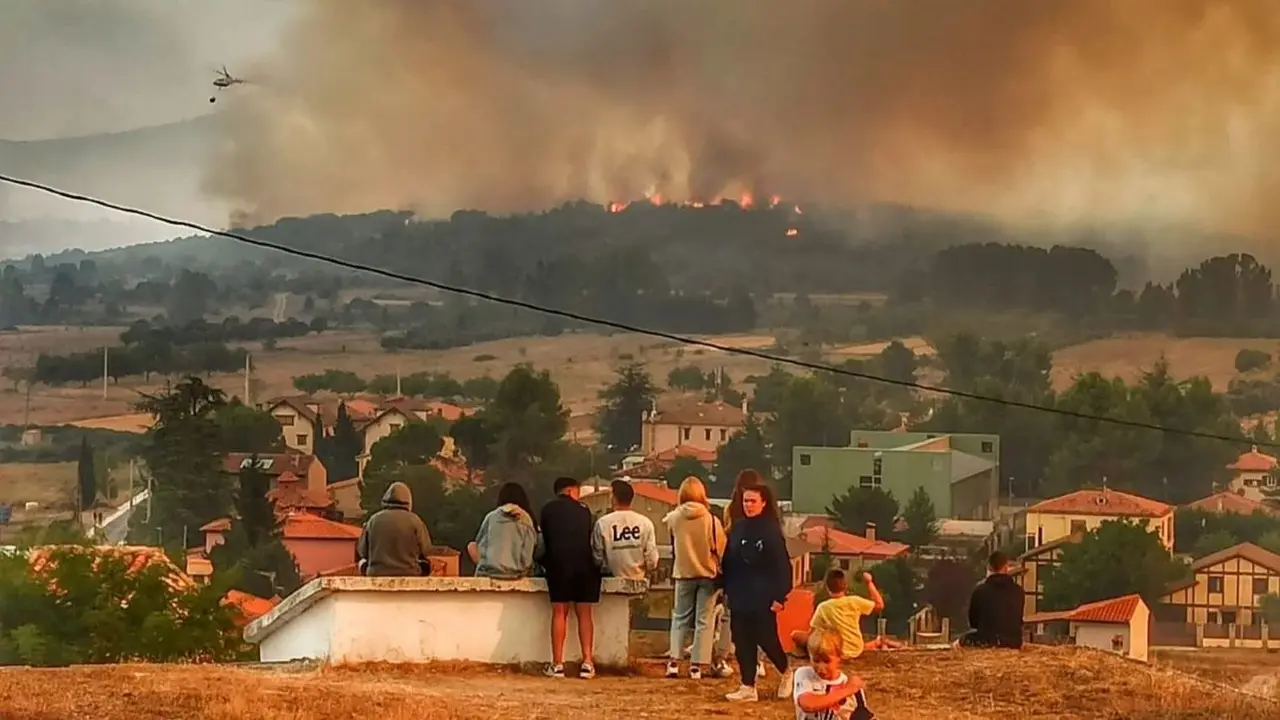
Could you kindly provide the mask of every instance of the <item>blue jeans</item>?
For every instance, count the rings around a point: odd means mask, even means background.
[[[682,655],[685,632],[693,631],[692,664],[703,665],[710,663],[712,634],[711,624],[717,590],[712,579],[675,579],[674,584],[674,602],[670,635],[669,658],[677,663]]]

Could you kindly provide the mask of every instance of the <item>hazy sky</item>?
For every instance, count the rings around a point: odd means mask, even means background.
[[[272,47],[295,5],[294,0],[0,0],[0,139],[22,140],[81,135],[159,124],[205,113],[214,69],[225,63],[232,72]]]

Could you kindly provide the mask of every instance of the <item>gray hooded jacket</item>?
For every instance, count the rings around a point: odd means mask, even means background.
[[[421,518],[412,511],[412,496],[409,487],[401,482],[394,482],[388,488],[382,499],[382,509],[370,517],[363,529],[357,545],[357,557],[366,563],[364,574],[368,576],[422,576],[431,546],[430,535]]]
[[[475,575],[503,579],[514,579],[531,576],[533,572],[535,553],[538,542],[538,534],[531,517],[526,511],[514,504],[505,504],[488,513],[483,520],[476,539],[478,559]]]

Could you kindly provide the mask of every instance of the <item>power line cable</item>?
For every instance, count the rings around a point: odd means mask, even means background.
[[[193,222],[170,217],[21,178],[0,174],[0,182],[35,190],[76,202],[80,202],[178,227],[352,270],[428,287],[455,294],[572,320],[718,351],[806,369],[945,395],[1085,420],[1237,444],[1251,441],[1245,438],[1187,429],[1167,427],[1152,423],[1078,412],[1072,410],[983,395],[967,391],[886,377],[799,359],[779,356],[747,348],[728,346],[708,340],[586,315],[573,311],[549,307],[526,301],[417,277],[336,257],[266,241],[231,231],[210,228]],[[1274,443],[1253,443],[1270,447],[1280,447]]]

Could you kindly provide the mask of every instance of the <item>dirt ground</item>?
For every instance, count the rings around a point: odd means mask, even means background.
[[[566,720],[605,718],[794,718],[790,702],[771,700],[748,705],[729,705],[720,696],[734,687],[734,680],[667,681],[660,678],[660,664],[646,664],[634,676],[554,681],[526,673],[454,665],[414,668],[385,666],[299,670],[217,666],[110,666],[44,670],[0,669],[0,706],[6,719],[19,720],[89,717],[101,720],[199,718],[210,720],[310,719],[451,720],[506,717]],[[859,659],[857,669],[868,681],[868,700],[881,718],[970,720],[1122,718],[1145,720],[1274,718],[1280,706],[1100,653],[1070,648],[1029,648],[1020,652],[888,652]],[[760,684],[762,692],[777,686],[773,674]]]
[[[1060,389],[1068,386],[1075,375],[1095,370],[1108,377],[1117,376],[1131,382],[1156,363],[1162,355],[1166,358],[1175,377],[1182,378],[1198,375],[1208,377],[1217,391],[1225,391],[1229,382],[1237,374],[1234,365],[1235,356],[1242,349],[1248,348],[1261,350],[1272,354],[1273,358],[1280,358],[1280,339],[1204,338],[1177,338],[1162,334],[1144,333],[1099,340],[1061,349],[1054,353],[1053,385]]]
[[[1197,676],[1255,693],[1280,698],[1280,649],[1272,650],[1215,648],[1191,650],[1158,650],[1153,653],[1154,663],[1159,666],[1193,674]]]

